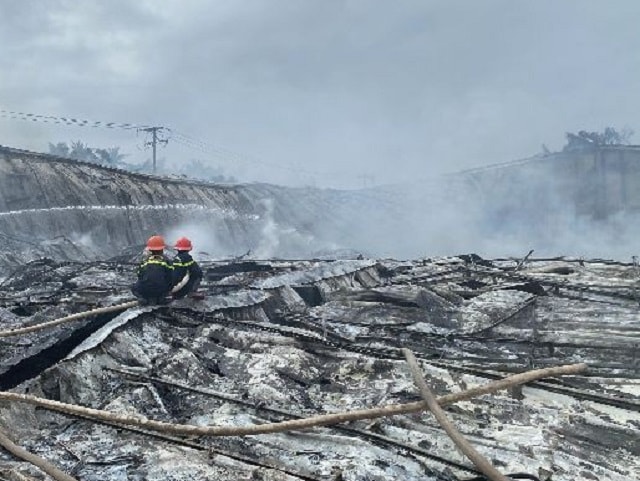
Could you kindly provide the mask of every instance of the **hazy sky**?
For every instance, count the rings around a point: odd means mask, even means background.
[[[543,142],[552,149],[562,148],[565,131],[599,130],[608,125],[640,129],[640,3],[636,0],[601,1],[579,0],[418,0],[414,1],[290,0],[26,0],[0,2],[0,109],[48,115],[169,126],[209,144],[236,154],[210,156],[229,173],[246,180],[301,183],[342,187],[363,185],[362,175],[372,175],[376,183],[413,180],[439,173],[526,157],[538,153]],[[133,132],[62,127],[0,118],[0,144],[46,151],[48,141],[85,140],[96,146],[120,145],[133,162],[149,154],[137,149],[144,139]],[[192,158],[207,158],[207,154],[173,143],[160,154],[173,163]]]

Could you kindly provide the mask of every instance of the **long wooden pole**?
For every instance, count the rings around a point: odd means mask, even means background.
[[[365,409],[348,412],[320,415],[307,418],[290,420],[279,422],[245,426],[200,426],[170,423],[152,420],[139,415],[124,415],[36,397],[31,395],[0,391],[0,400],[25,403],[64,413],[130,425],[172,434],[203,436],[241,436],[283,432],[365,419],[371,419],[421,411],[429,409],[425,402],[418,402],[385,406],[381,408]],[[586,364],[573,364],[530,371],[512,376],[461,392],[450,394],[437,399],[443,405],[467,399],[546,377],[581,373],[587,369]]]
[[[50,321],[30,326],[10,329],[2,331],[0,331],[0,338],[21,335],[49,328],[65,323],[100,314],[122,310],[134,307],[138,305],[138,301],[131,301],[122,304],[98,308],[70,315]]]
[[[481,455],[461,433],[457,429],[454,424],[450,421],[445,412],[440,406],[437,399],[428,386],[425,381],[421,370],[413,353],[407,349],[402,349],[403,353],[411,371],[414,381],[418,388],[423,399],[438,422],[462,453],[485,475],[492,481],[511,481],[507,477],[498,471],[485,457]]]
[[[67,474],[48,461],[28,451],[14,443],[5,433],[0,430],[0,445],[15,456],[24,460],[34,465],[56,480],[59,481],[77,481],[77,479]]]

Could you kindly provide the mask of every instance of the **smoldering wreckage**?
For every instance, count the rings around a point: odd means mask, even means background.
[[[202,212],[218,212],[224,222],[216,224],[232,241],[258,234],[249,225],[255,198],[264,195],[266,186],[230,188],[141,176],[4,148],[2,152],[2,185],[0,221],[6,241],[0,286],[0,479],[155,480],[229,479],[238,480],[469,480],[500,479],[625,481],[640,478],[640,391],[638,266],[632,263],[564,258],[483,259],[473,254],[412,260],[313,258],[300,260],[212,259],[201,253],[203,301],[179,300],[167,305],[137,305],[130,295],[140,239],[151,221],[166,227],[176,224],[176,209],[99,209],[100,205],[143,205],[155,195],[175,195],[182,205],[198,203]],[[59,237],[56,230],[89,222],[114,225],[113,234],[136,248],[94,256],[86,248]],[[32,245],[20,243],[20,226],[51,236]],[[322,199],[306,197],[296,208],[313,209]],[[276,205],[282,222],[296,214]],[[71,209],[60,192],[70,185]],[[288,205],[294,193],[282,191],[283,205]]]

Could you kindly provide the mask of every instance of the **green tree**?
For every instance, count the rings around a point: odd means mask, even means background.
[[[634,133],[634,131],[626,127],[619,131],[612,127],[606,127],[603,132],[592,132],[581,130],[577,134],[568,132],[566,134],[567,142],[562,151],[583,150],[587,150],[609,145],[628,145],[631,137]]]
[[[77,140],[78,141],[72,142],[69,157],[78,160],[92,162],[98,162],[99,158],[98,157],[93,150],[81,141]]]
[[[122,154],[119,147],[109,147],[111,148],[101,149],[103,148],[94,149],[94,153],[95,153],[102,163],[110,165],[117,165],[122,164],[126,154]]]
[[[66,143],[62,142],[55,144],[49,142],[49,153],[56,156],[61,157],[65,157],[65,158],[69,156],[69,147]]]

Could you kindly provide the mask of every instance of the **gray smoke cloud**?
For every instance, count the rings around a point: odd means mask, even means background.
[[[176,165],[195,157],[211,161],[238,178],[299,185],[354,187],[427,178],[439,173],[523,157],[538,152],[543,141],[552,149],[562,146],[564,131],[601,130],[605,125],[636,126],[640,95],[635,82],[640,70],[635,53],[640,45],[636,23],[640,6],[635,0],[617,1],[614,6],[593,0],[519,2],[491,0],[481,2],[404,0],[399,2],[259,0],[250,2],[190,0],[141,1],[29,0],[0,4],[4,26],[0,33],[0,106],[9,110],[110,121],[169,126],[233,152],[191,149],[174,139],[160,154]],[[49,141],[81,139],[98,147],[121,145],[132,161],[148,159],[150,152],[139,150],[145,139],[128,132],[73,128],[0,119],[2,143],[43,151]]]
[[[168,236],[190,235],[203,250],[236,254],[249,247],[261,255],[294,255],[331,249],[356,249],[387,256],[410,257],[476,250],[487,255],[525,254],[531,247],[540,252],[627,256],[633,253],[636,219],[622,213],[601,222],[576,214],[574,205],[562,196],[562,188],[550,189],[542,210],[533,201],[518,210],[490,209],[486,206],[508,204],[509,188],[487,189],[483,197],[444,188],[441,174],[534,155],[544,142],[552,151],[562,148],[565,131],[601,130],[606,126],[638,128],[640,63],[638,59],[640,2],[621,0],[612,5],[594,0],[483,1],[405,0],[399,2],[263,0],[249,2],[190,0],[137,1],[59,0],[27,0],[0,4],[0,108],[22,112],[172,127],[207,144],[194,143],[174,135],[160,152],[163,164],[180,167],[197,158],[240,180],[351,189],[368,187],[343,204],[333,203],[328,216],[303,218],[297,223],[276,218],[267,195],[264,216],[256,224],[257,238],[231,245],[222,243],[218,227],[186,222]],[[0,118],[0,143],[46,152],[48,142],[81,140],[94,147],[120,146],[128,161],[141,163],[151,156],[142,146],[148,138],[133,131],[92,129]],[[525,182],[554,184],[554,172],[543,172]]]

